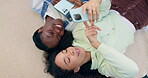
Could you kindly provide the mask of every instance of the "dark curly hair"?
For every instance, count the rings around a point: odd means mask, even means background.
[[[88,62],[81,66],[81,70],[80,68],[79,72],[75,73],[74,72],[73,70],[64,70],[59,67],[55,64],[55,59],[56,55],[61,51],[59,50],[57,50],[51,53],[46,53],[46,51],[44,55],[45,59],[45,62],[46,66],[45,71],[46,73],[50,73],[52,75],[56,78],[108,78],[106,77],[105,76],[100,74],[98,71],[99,70],[90,70],[92,62],[91,64],[91,61]]]
[[[58,48],[54,50],[51,51],[53,52],[45,52],[44,55],[45,60],[44,62],[46,66],[45,71],[45,72],[49,73],[55,77],[56,78],[108,78],[106,77],[105,76],[100,74],[98,71],[99,70],[90,70],[92,62],[91,64],[91,61],[88,62],[81,66],[81,70],[80,68],[79,72],[75,73],[74,72],[73,70],[64,70],[59,67],[55,64],[55,58],[58,53],[67,48],[71,46],[72,46],[73,37],[68,37],[67,36],[66,40],[63,39],[65,38],[62,39],[58,46],[60,48]],[[71,39],[67,39],[68,38],[69,38]]]
[[[59,43],[56,47],[52,48],[49,48],[43,44],[41,38],[40,39],[41,31],[39,34],[38,31],[39,29],[35,31],[32,37],[35,44],[37,48],[41,49],[39,50],[44,50],[45,52],[49,52],[53,51],[57,49],[63,49],[63,46],[66,46],[64,45],[68,43],[72,44],[73,36],[72,37],[72,32],[70,31],[64,30],[64,34]],[[68,46],[68,45],[67,44],[67,46]],[[65,48],[64,47],[64,49],[65,49]]]

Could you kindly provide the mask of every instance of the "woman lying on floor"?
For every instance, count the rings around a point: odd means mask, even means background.
[[[83,69],[84,66],[87,65],[86,67],[88,67],[88,69],[90,68],[91,65],[91,62],[86,63],[85,65],[82,66]],[[86,74],[84,71],[83,73],[79,73],[80,76],[81,74],[85,76],[88,76]],[[51,70],[47,70],[53,73],[53,74],[56,74],[51,71]],[[94,74],[95,78],[97,77],[95,75],[94,73],[91,73]],[[75,74],[72,74],[72,75],[75,75],[77,78],[78,76],[76,76]],[[83,72],[80,70],[79,72]],[[126,18],[123,18],[123,20]],[[133,28],[133,31],[134,31],[134,28]],[[65,75],[69,77],[68,75]],[[60,78],[63,76],[60,76]],[[131,27],[132,30],[132,27]],[[53,61],[53,60],[50,60]],[[60,73],[60,72],[57,72]],[[57,51],[57,52],[59,52]],[[87,70],[87,68],[86,69]],[[78,73],[77,74],[78,75]],[[70,76],[71,77],[71,75]],[[78,28],[78,27],[77,27]],[[103,31],[103,30],[102,30]],[[105,36],[105,35],[104,35]],[[105,38],[105,37],[104,37]],[[51,56],[52,57],[52,56]],[[52,66],[52,65],[51,66]],[[53,70],[54,70],[54,69]],[[89,70],[88,70],[89,71]],[[81,78],[81,77],[80,78]]]
[[[45,44],[41,45],[43,43],[39,44],[41,43],[37,41],[40,41],[37,39],[42,38],[38,36],[40,35],[38,34],[33,36],[33,39],[37,46],[41,49],[43,49],[47,51],[48,48],[48,54],[49,52],[50,54],[48,55],[54,55],[52,54],[55,49],[66,49],[67,48],[66,45],[69,46],[68,44],[71,44],[72,41],[67,38],[73,39],[72,38],[70,35],[71,35],[71,32],[67,32],[64,34],[64,38],[63,36],[61,42],[60,40],[60,45],[57,46],[57,47],[50,49],[52,48],[49,49],[50,48],[44,45]],[[70,78],[73,78],[71,77],[76,78],[76,77],[79,78],[77,77],[81,78],[85,77],[90,78],[106,78],[106,77],[98,73],[97,70],[89,70],[90,64],[89,62],[85,67],[83,67],[85,68],[81,70],[83,71],[76,74],[72,75],[74,76],[70,75]],[[46,19],[45,22],[46,20],[45,25],[44,27],[46,28],[44,28],[45,30],[50,29],[48,28],[52,26],[47,27],[45,26],[53,24],[57,22],[61,23],[62,22],[58,20],[60,19],[53,19],[55,18],[48,19],[44,18]],[[50,15],[53,13],[50,14],[50,13],[52,9],[51,10],[47,10],[48,12],[44,14]],[[48,9],[53,7],[49,6],[48,5]],[[68,77],[66,78],[69,78],[69,76],[65,76],[67,77],[64,77],[64,78]],[[88,2],[89,3],[85,3],[85,5],[90,3]],[[87,66],[88,68],[89,69],[85,69]],[[52,22],[47,22],[49,21],[54,21]],[[35,34],[39,32],[38,31],[36,32],[35,33]],[[64,46],[65,47],[62,46],[63,44]],[[36,37],[37,35],[38,37]],[[85,75],[84,73],[85,71]]]
[[[49,58],[49,66],[48,71],[52,73],[55,77],[63,77],[63,78],[67,76],[76,74],[77,72],[81,71],[81,66],[86,65],[84,64],[91,63],[90,70],[95,70],[97,69],[99,73],[108,77],[123,78],[132,78],[137,74],[138,70],[136,63],[129,58],[123,54],[126,50],[127,47],[133,43],[134,37],[135,28],[134,27],[128,20],[121,16],[115,11],[110,11],[110,1],[108,0],[103,0],[99,8],[100,8],[100,16],[99,21],[95,21],[95,26],[88,26],[86,22],[85,23],[85,27],[83,23],[79,23],[74,29],[72,32],[73,32],[73,36],[74,38],[72,46],[71,46],[66,49],[61,51],[59,50],[55,51],[56,54],[50,57]],[[97,31],[100,27],[101,31]]]

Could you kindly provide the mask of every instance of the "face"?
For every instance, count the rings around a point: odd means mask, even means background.
[[[79,67],[84,64],[85,60],[87,57],[86,58],[86,53],[84,49],[82,48],[74,47],[71,47],[67,48],[68,49],[62,51],[56,56],[55,61],[56,65],[63,69],[68,70],[73,70]]]
[[[41,27],[38,32],[41,32],[40,38],[41,38],[43,44],[47,46],[49,48],[53,48],[58,45],[58,44],[61,39],[61,38],[64,34],[64,32],[63,21],[59,19],[51,19],[53,20],[48,21],[50,20],[46,21],[46,22],[45,26]]]

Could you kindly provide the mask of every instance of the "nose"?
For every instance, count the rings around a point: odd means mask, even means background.
[[[68,52],[73,56],[76,54],[72,51]]]
[[[56,32],[59,33],[60,33],[60,30],[59,29],[55,29]]]

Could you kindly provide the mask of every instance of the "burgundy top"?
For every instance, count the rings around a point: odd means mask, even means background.
[[[129,21],[133,23],[136,29],[140,29],[145,26],[148,25],[148,0],[112,0],[112,5],[111,9],[117,10],[122,16],[126,17]]]

